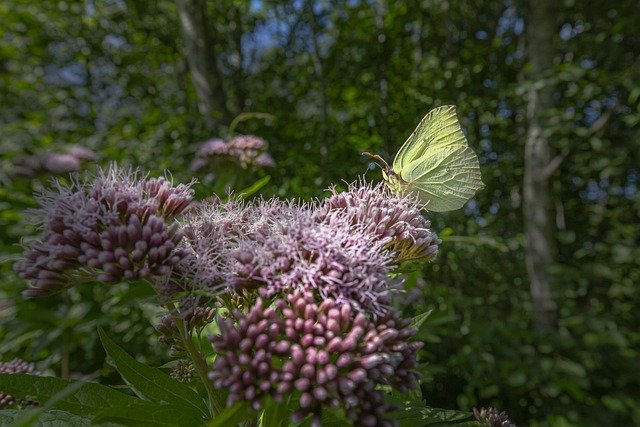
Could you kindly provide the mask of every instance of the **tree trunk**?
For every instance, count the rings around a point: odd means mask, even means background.
[[[223,89],[221,74],[217,65],[211,37],[212,32],[207,19],[206,2],[202,0],[177,0],[177,4],[190,72],[195,89],[200,113],[208,119],[216,118],[228,123],[229,115],[226,104],[226,95]]]
[[[376,71],[379,91],[379,103],[380,121],[378,125],[384,143],[386,153],[392,152],[391,147],[391,142],[389,136],[389,94],[387,70],[387,61],[389,57],[389,51],[390,47],[388,39],[385,32],[385,17],[388,13],[388,9],[386,0],[377,0],[375,7],[375,19],[377,34],[377,41],[379,45],[379,52]]]
[[[553,105],[552,88],[547,85],[538,86],[544,79],[549,77],[549,73],[552,68],[554,55],[553,40],[556,33],[553,0],[530,0],[530,21],[528,25],[528,40],[527,47],[531,68],[530,80],[533,84],[529,92],[527,117],[529,123],[525,142],[524,175],[524,199],[523,197],[526,266],[530,281],[530,290],[533,302],[534,327],[538,333],[549,333],[555,329],[557,310],[551,294],[551,285],[550,268],[554,261],[554,253],[549,176],[546,169],[551,159],[551,151],[549,141],[545,131],[545,112]]]
[[[321,132],[322,141],[319,147],[320,160],[323,171],[328,156],[329,134],[329,118],[326,80],[318,40],[318,28],[312,1],[307,1],[306,5],[310,27],[312,35],[312,48],[311,55],[314,67],[315,75],[320,87],[319,91],[322,114],[322,128]]]

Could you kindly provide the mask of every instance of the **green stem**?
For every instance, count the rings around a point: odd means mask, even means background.
[[[167,303],[166,305],[175,323],[186,350],[189,354],[199,376],[204,386],[208,396],[209,405],[212,417],[224,409],[224,404],[220,396],[213,385],[207,374],[207,364],[201,353],[197,351],[184,322],[179,316],[175,315],[176,311],[175,307],[173,303]]]

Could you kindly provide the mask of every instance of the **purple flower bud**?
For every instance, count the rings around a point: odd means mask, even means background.
[[[299,391],[305,391],[309,389],[311,385],[310,379],[306,378],[299,378],[294,382],[295,388]]]
[[[384,361],[384,359],[383,355],[379,354],[373,354],[364,357],[360,359],[360,363],[363,368],[368,370],[378,366],[379,365]]]

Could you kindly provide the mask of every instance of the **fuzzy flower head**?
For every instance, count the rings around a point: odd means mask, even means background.
[[[382,247],[379,240],[344,221],[317,222],[311,208],[282,204],[271,205],[263,206],[264,217],[271,219],[266,225],[256,230],[253,235],[239,242],[237,249],[230,252],[227,282],[233,287],[259,288],[259,293],[264,297],[272,297],[279,293],[292,293],[297,290],[314,292],[320,299],[331,298],[342,304],[347,304],[357,311],[362,311],[375,316],[385,314],[391,295],[398,287],[388,279],[391,257]]]
[[[210,338],[216,351],[219,355],[209,376],[217,387],[227,387],[230,391],[228,403],[247,401],[256,409],[261,408],[263,397],[270,396],[280,402],[292,393],[298,393],[299,406],[292,416],[295,423],[309,415],[319,422],[323,407],[342,408],[350,419],[364,425],[393,425],[385,416],[392,408],[384,402],[384,393],[375,388],[380,385],[388,385],[403,391],[415,386],[418,374],[412,370],[416,367],[416,354],[422,343],[408,341],[416,332],[408,320],[402,320],[392,312],[374,321],[368,320],[364,314],[354,312],[351,307],[328,298],[318,305],[310,293],[296,293],[275,301],[272,307],[265,307],[261,300],[246,314],[235,312],[236,322],[229,318],[219,321],[220,335]]]
[[[239,164],[242,168],[261,167],[271,167],[276,164],[270,154],[266,152],[267,144],[265,140],[256,136],[250,135],[239,135],[226,142],[222,139],[216,138],[212,139],[201,144],[196,153],[196,157],[191,166],[191,170],[199,170],[207,166],[211,161],[230,160],[235,163]]]
[[[411,196],[398,196],[391,192],[385,184],[371,185],[363,181],[350,184],[348,190],[340,193],[331,187],[331,196],[324,200],[316,215],[318,221],[331,224],[337,222],[346,221],[355,226],[359,226],[365,231],[377,237],[394,255],[394,261],[398,263],[411,260],[432,260],[437,255],[439,240],[434,232],[430,231],[430,222],[422,216],[417,199]]]
[[[240,164],[244,167],[252,165],[261,166],[274,166],[275,164],[273,160],[269,154],[265,152],[267,145],[265,140],[256,136],[250,135],[240,135],[233,138],[229,141],[229,154],[239,160]]]
[[[111,166],[107,172],[101,171],[91,182],[81,182],[76,178],[68,185],[55,180],[52,189],[37,197],[40,208],[33,211],[35,222],[44,229],[41,237],[27,245],[23,261],[16,264],[15,268],[23,278],[29,279],[34,287],[23,292],[27,296],[38,296],[50,294],[84,281],[97,279],[104,282],[113,282],[167,275],[185,254],[177,248],[182,236],[178,226],[172,219],[186,209],[192,198],[190,185],[173,186],[164,178],[138,179],[134,173]]]
[[[215,196],[193,206],[185,215],[182,230],[184,237],[181,246],[186,255],[175,268],[174,275],[179,276],[178,280],[184,284],[191,283],[191,289],[195,289],[218,292],[224,284],[227,254],[236,249],[240,241],[252,235],[256,230],[264,225],[265,218],[254,205],[245,203],[240,199],[232,197],[227,201],[223,202]]]
[[[0,362],[0,373],[9,374],[20,373],[34,375],[41,375],[40,371],[37,371],[34,364],[20,359],[16,358],[8,362]],[[7,408],[17,404],[23,407],[26,406],[31,406],[35,404],[35,402],[29,399],[24,400],[20,399],[16,399],[10,395],[3,393],[0,389],[0,409]]]

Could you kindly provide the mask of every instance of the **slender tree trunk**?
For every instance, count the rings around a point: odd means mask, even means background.
[[[211,38],[212,32],[207,17],[206,4],[205,0],[177,0],[177,4],[190,72],[197,96],[199,112],[209,119],[220,119],[227,123],[229,119],[229,114],[227,109],[226,96],[223,88],[222,77],[217,64]]]
[[[541,87],[537,85],[549,76],[549,72],[552,68],[554,55],[553,43],[556,32],[553,6],[554,0],[530,0],[529,5],[528,41],[527,47],[531,68],[530,80],[534,83],[529,92],[527,117],[529,122],[525,143],[524,198],[523,198],[526,265],[530,281],[530,290],[533,302],[534,327],[538,333],[547,333],[555,330],[557,310],[551,294],[551,285],[550,268],[554,261],[554,251],[549,176],[547,168],[551,160],[551,152],[549,140],[545,132],[545,111],[553,106],[552,88],[547,85]]]
[[[320,145],[320,159],[323,166],[328,156],[329,132],[329,120],[327,92],[327,85],[318,40],[318,28],[315,15],[313,8],[313,2],[309,0],[306,4],[311,32],[312,32],[312,57],[316,78],[320,86],[320,100],[322,112],[322,142]]]
[[[375,20],[380,53],[377,63],[377,76],[379,92],[379,104],[380,120],[379,127],[385,146],[386,152],[391,153],[391,142],[389,136],[389,92],[387,70],[387,62],[389,55],[389,42],[385,30],[385,16],[387,15],[388,9],[386,0],[377,0],[375,7]]]
[[[232,75],[234,98],[234,115],[240,114],[244,111],[247,98],[244,89],[244,83],[245,79],[243,65],[244,61],[242,37],[244,33],[242,18],[243,11],[238,3],[231,6],[224,7],[231,7],[231,18],[235,25],[231,33],[233,52],[231,59],[231,64],[234,70]]]

